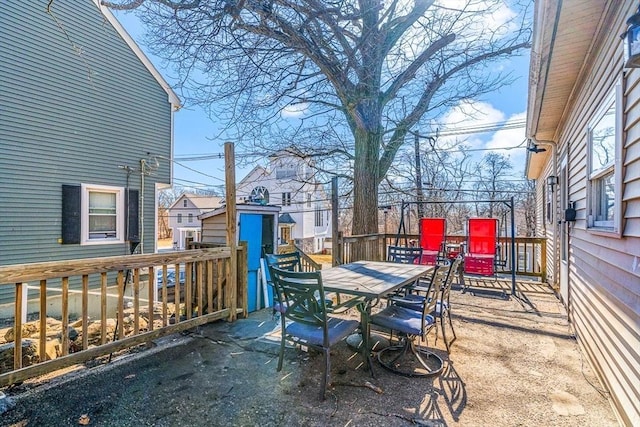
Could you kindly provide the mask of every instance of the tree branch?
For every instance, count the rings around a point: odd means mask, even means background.
[[[178,0],[174,1],[168,0],[153,0],[156,2],[161,4],[174,10],[187,9],[192,9],[197,8],[200,4],[200,0],[184,1]],[[100,5],[116,10],[132,10],[137,8],[143,4],[146,0],[131,0],[123,3],[119,2],[113,2],[106,0],[102,0]]]
[[[415,78],[415,75],[419,68],[423,65],[436,53],[451,43],[455,40],[455,34],[448,34],[435,41],[424,51],[401,73],[396,77],[391,85],[382,95],[382,104],[384,105],[396,96],[399,90],[410,81]]]

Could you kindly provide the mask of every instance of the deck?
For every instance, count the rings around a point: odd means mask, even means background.
[[[276,372],[279,321],[273,319],[269,310],[258,311],[232,323],[222,321],[201,326],[186,336],[158,339],[155,348],[123,359],[118,363],[83,370],[63,383],[48,379],[50,387],[37,387],[43,380],[31,380],[12,390],[17,407],[0,421],[4,425],[26,421],[34,425],[48,425],[53,420],[77,424],[79,417],[86,414],[92,425],[213,425],[403,426],[408,425],[451,426],[517,425],[522,426],[618,426],[617,421],[594,375],[580,353],[561,304],[547,285],[530,281],[518,281],[518,298],[509,295],[511,281],[474,279],[469,290],[451,292],[453,320],[458,337],[448,357],[440,338],[435,347],[448,363],[443,375],[433,379],[400,377],[384,370],[374,362],[375,379],[362,369],[361,360],[343,342],[332,355],[332,376],[334,383],[326,401],[319,401],[317,396],[322,356],[289,349],[282,372]],[[380,394],[367,386],[367,382],[382,390]],[[428,345],[435,345],[431,335]]]

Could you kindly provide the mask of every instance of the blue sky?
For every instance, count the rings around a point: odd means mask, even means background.
[[[441,129],[442,135],[438,140],[438,146],[446,146],[464,141],[465,145],[478,149],[490,148],[509,156],[514,167],[513,174],[514,179],[523,179],[526,154],[524,141],[525,131],[523,126],[519,126],[526,118],[527,89],[529,55],[516,57],[497,65],[501,71],[509,70],[516,79],[515,83],[496,92],[485,96],[482,101],[471,100],[447,112],[438,122],[445,125],[449,123],[451,129],[465,129],[505,122],[512,122],[514,128],[475,134],[447,135],[447,128]],[[201,107],[192,106],[188,104],[175,114],[174,139],[174,184],[185,187],[213,187],[222,185],[224,176],[224,158],[196,161],[181,161],[182,157],[222,153],[224,140],[214,139],[216,132],[216,125]],[[163,61],[151,54],[143,42],[144,28],[133,12],[123,12],[113,11],[117,18],[154,64],[168,82],[173,84],[171,68],[163,66]],[[236,169],[236,177],[238,181],[244,177],[254,165]],[[469,119],[471,111],[483,111],[482,116]],[[486,151],[478,151],[478,157]],[[520,146],[515,149],[507,149],[515,146]]]

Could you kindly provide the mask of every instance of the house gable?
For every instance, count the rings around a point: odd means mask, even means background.
[[[242,203],[252,199],[252,190],[263,187],[269,192],[269,204],[281,206],[282,213],[288,213],[295,222],[292,230],[292,238],[310,242],[306,250],[315,252],[322,244],[324,239],[331,236],[330,209],[330,201],[322,185],[314,180],[311,170],[310,158],[302,158],[295,148],[288,148],[270,155],[266,166],[257,166],[240,181],[236,192],[238,202]]]

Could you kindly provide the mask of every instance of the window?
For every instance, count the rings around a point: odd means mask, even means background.
[[[256,186],[251,192],[249,197],[249,201],[265,205],[269,203],[269,192],[267,188],[263,186]]]
[[[280,243],[283,244],[287,244],[291,239],[291,228],[288,226],[284,226],[280,227]]]
[[[125,236],[125,215],[124,188],[93,185],[87,185],[83,184],[81,187],[82,191],[81,201],[81,213],[82,219],[81,228],[82,244],[92,244],[119,243],[124,242]]]
[[[178,224],[182,223],[182,215],[183,214],[179,213],[177,215],[177,223],[180,223]]]
[[[589,209],[588,218],[588,227],[597,230],[615,232],[619,230],[620,206],[619,170],[616,170],[616,163],[619,158],[619,151],[621,136],[621,88],[618,84],[615,89],[611,92],[590,124],[588,130],[588,205]]]
[[[187,199],[184,199],[183,202],[183,207],[185,207],[186,209],[187,205]]]
[[[316,208],[315,215],[315,226],[318,227],[322,227],[324,224],[324,217],[323,212],[320,208]]]
[[[294,179],[296,176],[296,166],[291,164],[283,164],[276,169],[276,179],[280,180],[289,179]]]
[[[190,213],[188,215],[188,222],[191,223],[193,222],[193,215],[194,214]]]
[[[312,193],[307,193],[307,207],[311,207],[312,205]]]
[[[289,192],[285,192],[287,193],[282,193],[282,206],[290,206],[291,204],[291,193]]]

